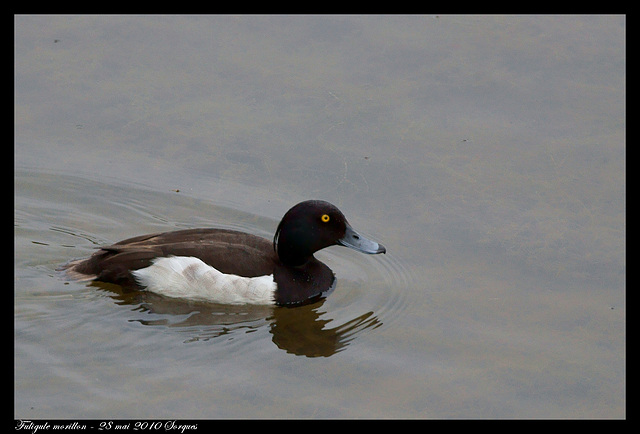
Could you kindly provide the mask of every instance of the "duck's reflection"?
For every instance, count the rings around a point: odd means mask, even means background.
[[[148,313],[149,318],[131,320],[145,325],[175,327],[186,335],[185,342],[208,340],[239,333],[249,333],[268,326],[275,345],[288,353],[310,357],[328,357],[345,349],[352,340],[363,330],[379,327],[382,323],[373,312],[367,312],[341,324],[331,327],[334,320],[326,317],[326,312],[322,310],[325,299],[306,305],[292,308],[284,307],[240,305],[222,305],[207,303],[196,303],[167,298],[152,293],[140,291],[126,291],[120,286],[93,281],[91,285],[107,291],[117,304],[134,306],[133,311]]]
[[[344,349],[355,337],[358,332],[371,327],[377,327],[382,324],[372,312],[368,312],[342,324],[335,327],[328,327],[333,320],[320,317],[327,312],[321,312],[325,299],[312,304],[293,308],[280,307],[274,308],[270,331],[273,336],[273,342],[281,349],[293,354],[311,357],[328,357]]]

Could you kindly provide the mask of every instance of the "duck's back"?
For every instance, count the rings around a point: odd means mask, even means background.
[[[144,235],[130,238],[102,248],[87,259],[69,264],[67,272],[75,278],[108,282],[126,286],[136,286],[136,281],[130,271],[148,267],[154,258],[176,256],[196,257],[225,274],[232,274],[244,277],[253,277],[272,274],[278,259],[269,240],[251,234],[225,229],[189,229],[185,230]]]

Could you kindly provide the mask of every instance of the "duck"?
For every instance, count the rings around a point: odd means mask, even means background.
[[[387,253],[382,244],[363,237],[354,230],[340,210],[331,203],[320,200],[306,200],[295,205],[287,211],[278,225],[272,241],[259,236],[235,230],[216,228],[197,228],[141,235],[102,247],[88,258],[72,261],[64,267],[68,276],[75,280],[113,283],[125,288],[146,291],[168,297],[225,304],[244,304],[290,306],[303,305],[322,298],[334,288],[336,283],[335,275],[329,267],[314,257],[314,253],[330,246],[339,245],[367,254]]]

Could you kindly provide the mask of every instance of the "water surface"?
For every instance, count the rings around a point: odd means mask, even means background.
[[[514,418],[625,418],[625,359],[625,187],[625,16],[107,16],[16,16],[15,21],[14,272],[14,418],[286,418],[291,417]],[[335,246],[317,255],[335,271],[339,284],[326,300],[300,308],[253,308],[177,302],[141,293],[126,293],[114,285],[68,282],[55,269],[70,260],[90,255],[96,247],[143,233],[207,226],[244,230],[270,239],[283,213],[296,202],[315,197],[339,205],[355,229],[387,246],[388,254],[369,256]]]

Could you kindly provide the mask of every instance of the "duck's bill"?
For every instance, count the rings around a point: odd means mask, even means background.
[[[356,232],[347,224],[345,234],[342,238],[338,240],[338,244],[369,254],[373,254],[386,253],[386,249],[383,245],[363,237]]]

